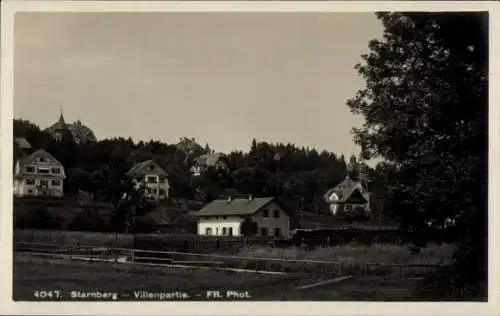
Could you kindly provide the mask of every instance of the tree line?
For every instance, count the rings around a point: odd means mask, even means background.
[[[235,151],[224,154],[230,168],[228,172],[220,171],[210,168],[200,176],[194,177],[189,170],[196,158],[201,155],[214,152],[207,143],[204,147],[196,143],[195,139],[184,137],[176,144],[169,144],[155,140],[134,142],[131,138],[121,138],[105,139],[92,143],[77,144],[66,138],[58,142],[32,122],[15,118],[14,123],[14,137],[25,137],[35,149],[43,148],[53,155],[65,168],[67,177],[64,182],[65,194],[76,194],[80,190],[92,193],[97,200],[115,201],[111,190],[118,191],[126,173],[134,164],[151,158],[167,171],[173,198],[203,201],[207,202],[227,194],[251,194],[256,197],[274,196],[292,210],[301,210],[318,213],[328,213],[328,208],[323,197],[325,192],[341,182],[348,175],[356,181],[362,169],[366,174],[372,191],[379,195],[374,200],[372,208],[378,219],[381,215],[385,190],[383,181],[379,181],[392,167],[382,164],[372,169],[361,162],[353,155],[347,160],[344,155],[330,152],[296,146],[292,144],[273,143],[252,141],[247,152]],[[21,157],[21,151],[14,141],[14,162]]]

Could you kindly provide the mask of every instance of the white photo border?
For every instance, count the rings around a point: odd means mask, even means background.
[[[500,14],[500,2],[496,1],[286,1],[85,1],[8,1],[1,1],[1,116],[1,170],[1,185],[0,200],[2,204],[0,222],[0,242],[2,250],[0,274],[3,281],[0,286],[1,314],[39,315],[43,314],[60,315],[64,314],[83,315],[93,314],[106,315],[286,315],[452,315],[500,315],[499,266],[499,242],[498,224],[500,220],[498,194],[500,190],[499,150],[500,110],[499,104],[500,96],[499,64],[495,62],[495,57],[499,52]],[[428,303],[306,302],[136,302],[97,302],[93,303],[73,302],[12,302],[12,207],[13,203],[12,188],[13,78],[14,19],[17,12],[34,12],[230,12],[365,12],[388,11],[488,11],[490,27],[489,152],[489,266],[488,303]]]

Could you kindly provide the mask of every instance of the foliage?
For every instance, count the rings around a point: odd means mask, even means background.
[[[252,217],[248,216],[242,220],[242,221],[240,225],[240,231],[241,235],[246,236],[253,236],[257,234],[258,232],[258,228],[257,224],[253,219]]]
[[[399,178],[388,186],[392,211],[400,213],[403,226],[414,232],[415,241],[423,245],[425,235],[432,229],[449,230],[462,240],[456,253],[453,289],[476,287],[477,291],[468,291],[470,295],[482,296],[481,289],[486,277],[487,195],[486,178],[487,174],[488,122],[488,19],[486,13],[443,13],[377,13],[385,29],[383,38],[369,42],[370,53],[362,56],[363,62],[355,67],[366,82],[366,88],[359,91],[347,104],[354,113],[363,115],[365,122],[362,128],[354,130],[355,140],[361,145],[364,158],[382,157],[395,164]]]
[[[67,174],[65,189],[69,194],[76,194],[79,189],[94,193],[97,200],[107,200],[116,205],[121,193],[128,190],[123,182],[123,176],[133,165],[146,159],[153,159],[167,171],[170,184],[172,197],[182,199],[198,199],[206,203],[229,191],[235,191],[256,196],[275,196],[292,209],[304,209],[320,213],[327,212],[327,206],[323,198],[323,193],[343,180],[347,171],[347,164],[344,156],[325,151],[319,151],[290,144],[259,142],[253,139],[249,152],[233,151],[225,154],[231,170],[227,173],[214,170],[210,168],[200,177],[193,177],[189,170],[192,162],[198,155],[213,151],[207,144],[204,149],[191,138],[182,138],[178,144],[166,144],[158,141],[140,142],[135,143],[129,138],[104,139],[94,143],[83,144],[57,143],[46,133],[30,122],[15,119],[14,137],[27,136],[34,149],[43,148],[55,156],[65,167]]]

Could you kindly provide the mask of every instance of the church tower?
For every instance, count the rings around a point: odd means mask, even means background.
[[[72,135],[64,119],[62,108],[61,109],[60,116],[57,122],[45,130],[58,142],[61,142],[66,139],[72,139]]]

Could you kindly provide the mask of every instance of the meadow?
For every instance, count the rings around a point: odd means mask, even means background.
[[[325,274],[341,276],[346,275],[368,275],[419,274],[450,263],[454,249],[453,245],[447,244],[437,245],[432,243],[417,253],[412,253],[408,245],[382,244],[367,245],[352,243],[343,245],[322,248],[306,249],[299,247],[290,247],[282,248],[258,245],[250,245],[231,251],[211,251],[203,253],[189,253],[174,250],[164,254],[142,252],[136,251],[134,256],[147,258],[132,260],[152,263],[151,257],[171,258],[177,261],[215,261],[220,262],[219,267],[255,270],[263,270],[294,273]],[[134,244],[132,235],[123,234],[68,231],[54,231],[16,230],[14,236],[15,242],[43,243],[54,244],[61,248],[70,248],[76,246],[106,247],[132,249]],[[426,265],[423,267],[416,267],[407,265]],[[403,265],[404,271],[401,266],[396,265]]]
[[[133,300],[133,291],[165,292],[184,291],[190,296],[187,300],[208,300],[205,291],[230,289],[248,291],[251,297],[242,300],[263,301],[290,300],[325,301],[399,301],[417,299],[415,290],[418,283],[414,280],[376,277],[357,277],[329,285],[300,290],[298,286],[317,282],[319,278],[303,276],[266,275],[254,273],[231,272],[196,269],[185,269],[121,264],[95,263],[42,258],[38,258],[25,254],[15,254],[13,276],[13,300],[24,301],[36,300],[34,289],[51,291],[58,290],[61,294],[61,300],[69,300],[71,291],[92,291],[117,292],[120,300]]]

